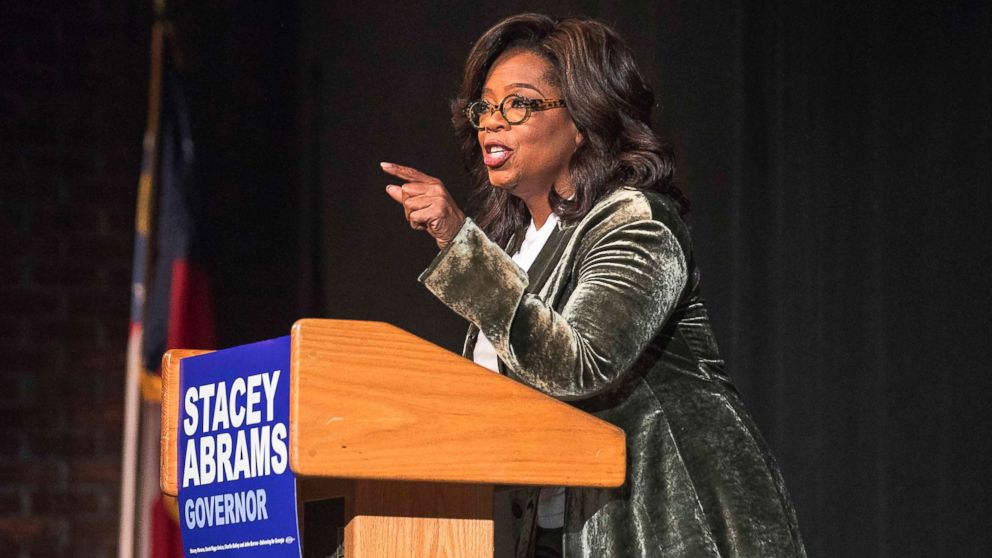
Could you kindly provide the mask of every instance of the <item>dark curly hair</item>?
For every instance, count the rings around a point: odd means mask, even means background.
[[[461,142],[464,160],[472,179],[472,197],[477,222],[493,241],[505,246],[512,234],[529,224],[530,216],[523,201],[489,184],[487,171],[480,157],[477,131],[462,112],[468,103],[480,97],[488,72],[497,58],[506,51],[520,49],[540,55],[550,63],[553,75],[548,76],[549,82],[559,88],[567,103],[567,109],[584,139],[573,154],[569,164],[570,179],[576,194],[570,199],[564,199],[552,189],[548,200],[556,214],[564,221],[581,219],[603,197],[621,187],[656,190],[667,195],[677,202],[683,215],[689,212],[689,201],[674,183],[675,159],[673,147],[657,135],[649,120],[656,100],[637,69],[630,50],[616,32],[602,22],[585,18],[553,18],[545,15],[528,13],[506,18],[488,30],[474,45],[468,56],[459,93],[451,105],[455,130]]]

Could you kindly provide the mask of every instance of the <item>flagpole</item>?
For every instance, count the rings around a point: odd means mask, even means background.
[[[120,514],[118,549],[118,558],[134,558],[137,492],[137,468],[139,441],[141,396],[140,387],[143,372],[142,353],[142,330],[144,319],[145,288],[149,283],[153,242],[150,238],[153,205],[154,181],[157,165],[161,99],[165,4],[165,0],[155,0],[155,18],[151,34],[149,89],[146,130],[143,141],[143,155],[135,219],[135,272],[132,287],[132,312],[127,351],[124,421],[122,439]]]

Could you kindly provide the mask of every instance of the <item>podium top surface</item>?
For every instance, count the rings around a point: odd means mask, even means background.
[[[297,475],[314,477],[493,484],[583,486],[618,486],[623,483],[626,457],[623,430],[390,325],[380,322],[304,319],[293,325],[291,345],[290,424],[290,466]],[[163,361],[163,492],[176,494],[175,434],[178,394],[179,359],[191,355],[190,351],[169,351]]]

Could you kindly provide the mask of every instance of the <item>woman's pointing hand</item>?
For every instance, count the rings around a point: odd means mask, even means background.
[[[406,219],[415,230],[426,230],[435,240],[439,248],[444,248],[456,235],[465,221],[465,215],[458,207],[440,180],[425,174],[413,168],[384,162],[380,165],[385,172],[407,181],[400,185],[388,185],[385,190],[391,198],[403,206]]]

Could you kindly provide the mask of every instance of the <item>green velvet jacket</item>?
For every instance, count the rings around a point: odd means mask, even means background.
[[[625,485],[616,489],[567,489],[563,548],[565,557],[805,557],[794,510],[777,467],[724,369],[699,291],[699,273],[694,263],[688,231],[668,197],[624,188],[602,199],[580,222],[560,223],[527,274],[470,219],[421,276],[421,282],[449,307],[472,323],[464,352],[470,359],[479,328],[495,346],[505,374],[620,427],[626,432],[628,462]],[[532,554],[537,489],[514,491],[518,558]]]

